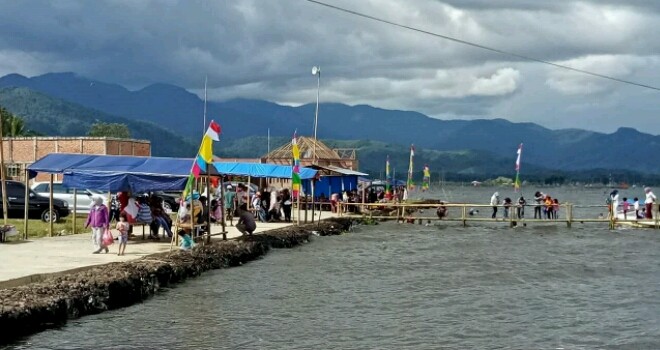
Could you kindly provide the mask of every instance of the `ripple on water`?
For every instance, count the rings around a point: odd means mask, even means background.
[[[212,272],[158,295],[143,304],[78,320],[60,329],[42,332],[9,349],[106,349],[115,348],[302,349],[321,348],[366,349],[503,348],[508,349],[531,348],[552,349],[611,348],[660,349],[660,236],[639,230],[609,231],[587,226],[566,230],[557,226],[510,229],[502,226],[463,227],[444,224],[437,226],[389,224],[361,227],[343,236],[315,238],[313,243],[291,250],[276,250],[261,260],[236,268]]]

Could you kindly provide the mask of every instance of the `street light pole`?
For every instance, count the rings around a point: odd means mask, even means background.
[[[317,93],[316,106],[314,126],[314,136],[313,159],[313,164],[315,164],[317,159],[316,155],[317,135],[318,118],[319,106],[320,81],[320,76],[321,72],[320,67],[314,66],[312,70],[312,74],[317,76]]]

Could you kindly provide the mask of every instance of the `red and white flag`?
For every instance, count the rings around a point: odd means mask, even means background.
[[[219,137],[221,133],[221,129],[220,125],[215,122],[212,119],[206,133],[206,135],[210,137],[211,139],[215,141],[219,141]]]

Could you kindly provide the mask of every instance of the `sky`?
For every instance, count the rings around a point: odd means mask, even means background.
[[[317,82],[311,66],[321,66],[320,102],[367,104],[381,108],[418,111],[439,119],[503,118],[515,122],[533,122],[554,129],[574,127],[611,133],[620,127],[631,127],[653,134],[660,134],[660,123],[656,121],[660,103],[660,91],[614,82],[496,53],[361,18],[301,0],[266,1],[262,0],[116,0],[112,1],[28,0],[17,1],[1,0],[0,5],[0,75],[15,73],[31,76],[52,72],[67,72],[136,89],[155,83],[173,83],[203,96],[204,78],[208,76],[208,95],[211,100],[238,98],[262,99],[290,105],[316,102]],[[587,0],[583,1],[491,0],[322,0],[328,3],[416,28],[515,53],[660,88],[660,0]]]

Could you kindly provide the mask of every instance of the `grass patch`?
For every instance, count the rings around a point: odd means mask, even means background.
[[[28,219],[28,234],[29,239],[45,237],[49,236],[49,223],[35,219]],[[69,215],[58,222],[53,223],[53,236],[73,234],[73,215]],[[24,230],[24,219],[8,219],[8,224],[16,226],[17,230],[20,232],[18,236],[9,237],[8,240],[18,240],[22,237]],[[84,225],[87,218],[87,214],[82,215],[77,215],[76,224],[76,233],[82,233],[91,232],[91,229],[85,229]]]

